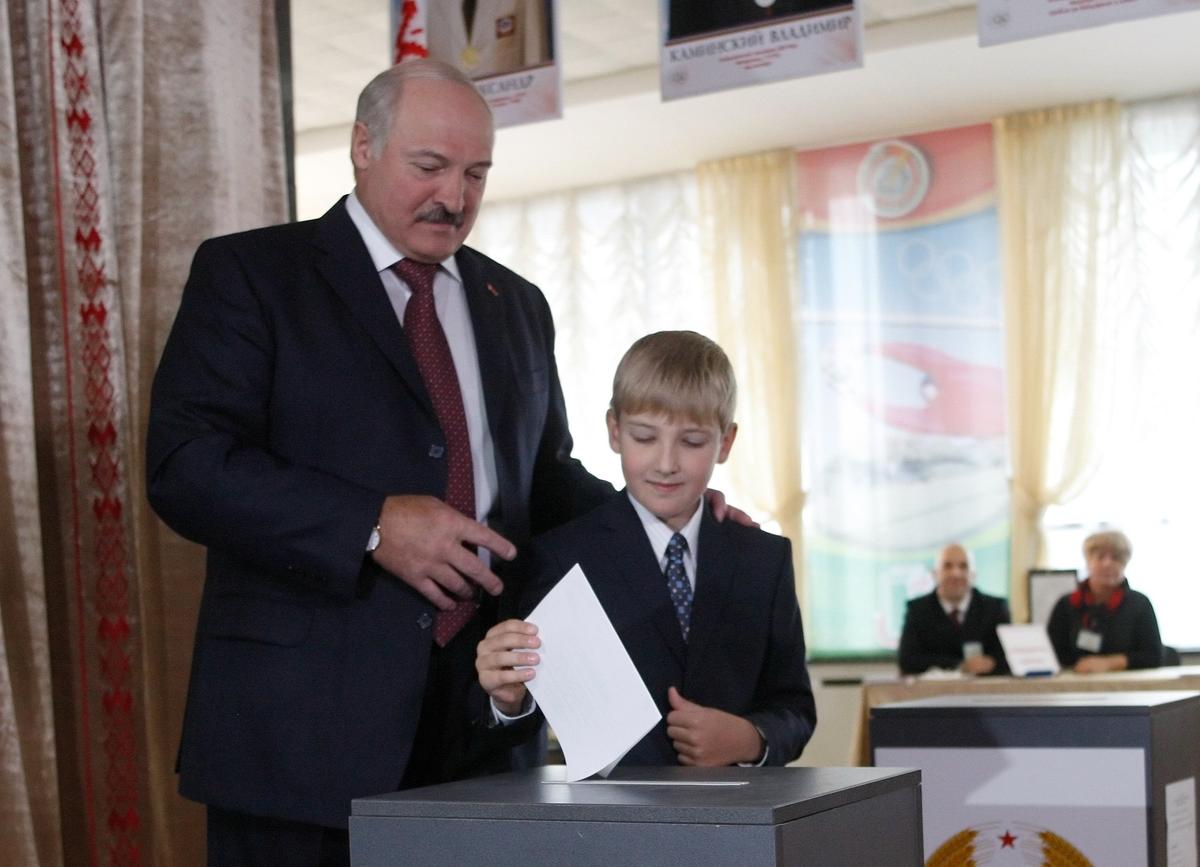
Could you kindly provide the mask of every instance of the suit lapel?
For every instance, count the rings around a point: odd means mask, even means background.
[[[319,219],[313,243],[324,253],[316,258],[318,271],[343,301],[357,320],[397,371],[417,400],[432,417],[436,418],[429,396],[400,324],[360,234],[347,213],[343,199]]]
[[[640,519],[629,502],[627,492],[622,492],[608,505],[601,507],[604,511],[603,523],[614,534],[606,571],[617,590],[618,599],[614,601],[630,613],[630,619],[639,619],[649,612],[650,621],[680,668],[686,664],[687,650],[670,598],[666,581]]]
[[[982,622],[984,615],[983,609],[985,604],[978,591],[973,591],[971,603],[966,612],[963,620],[962,629],[962,633],[964,636],[969,634],[973,635],[982,631],[979,627]]]
[[[722,526],[713,518],[706,505],[702,505],[703,510],[698,541],[696,582],[687,647],[688,658],[691,663],[702,658],[703,649],[720,633],[722,611],[735,576],[735,558],[730,554]]]
[[[455,256],[462,280],[474,334],[485,406],[493,441],[497,441],[497,432],[505,429],[504,415],[512,400],[513,368],[508,344],[509,334],[506,306],[501,290],[486,279],[479,256],[467,248],[462,248]]]

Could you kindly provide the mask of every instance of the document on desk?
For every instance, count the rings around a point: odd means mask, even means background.
[[[556,735],[566,761],[568,782],[578,781],[598,773],[604,776],[661,718],[661,714],[579,565],[575,564],[526,619],[538,627],[540,662],[528,687]]]
[[[997,634],[1002,646],[1007,661],[1013,674],[1019,677],[1033,675],[1050,675],[1059,673],[1060,667],[1044,625],[1040,624],[1002,624],[997,627]]]

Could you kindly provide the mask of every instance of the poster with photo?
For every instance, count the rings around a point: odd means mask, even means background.
[[[556,57],[557,0],[391,0],[392,62],[397,63],[413,57],[429,57],[450,63],[471,77],[493,110],[497,128],[561,117],[561,73]]]
[[[1200,0],[978,0],[977,6],[980,46],[987,46],[1085,28],[1184,11],[1200,10]]]
[[[862,63],[862,22],[857,0],[660,0],[661,90],[664,101],[743,86],[860,67]]]

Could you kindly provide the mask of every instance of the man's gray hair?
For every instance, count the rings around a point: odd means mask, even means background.
[[[358,99],[355,120],[366,127],[369,136],[372,156],[378,157],[391,131],[391,127],[404,85],[408,82],[416,80],[435,80],[455,82],[468,88],[478,96],[490,113],[490,108],[470,78],[456,67],[438,60],[424,58],[406,60],[378,74],[364,87]]]

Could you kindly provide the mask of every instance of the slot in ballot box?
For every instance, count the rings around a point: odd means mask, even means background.
[[[922,771],[924,846],[927,864],[1062,864],[1125,867],[1196,867],[1196,778],[1200,771],[1200,693],[1192,691],[1106,692],[945,696],[874,707],[869,725],[875,765],[917,767]]]
[[[352,867],[405,865],[513,865],[521,867],[632,864],[677,865],[845,865],[851,867],[921,865],[920,773],[909,769],[845,768],[618,768],[609,779],[567,783],[563,766],[552,766],[354,800],[350,820]]]

